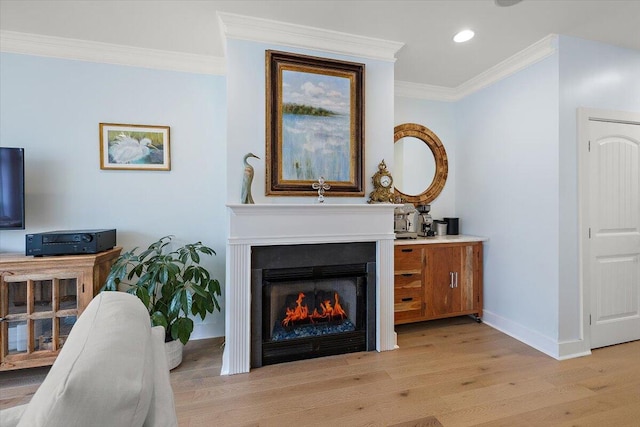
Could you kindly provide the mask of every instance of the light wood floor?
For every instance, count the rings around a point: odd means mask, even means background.
[[[557,361],[485,325],[465,317],[396,327],[400,349],[394,351],[357,353],[269,366],[253,370],[250,374],[219,377],[222,353],[220,339],[192,341],[186,346],[183,363],[171,375],[180,426],[443,426],[447,427],[470,426],[569,426],[640,427],[640,341],[594,350],[591,356],[563,361]],[[33,384],[17,385],[14,378],[0,373],[0,409],[28,401],[38,384],[36,371],[31,370]]]

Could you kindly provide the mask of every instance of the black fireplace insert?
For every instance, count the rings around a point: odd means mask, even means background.
[[[303,359],[375,349],[375,279],[375,254],[376,246],[374,242],[308,245],[289,245],[256,247],[252,248],[252,334],[251,363],[252,367]]]

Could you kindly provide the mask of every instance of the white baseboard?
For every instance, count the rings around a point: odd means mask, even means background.
[[[587,348],[585,340],[577,340],[557,342],[516,322],[507,319],[487,310],[484,310],[482,319],[485,324],[518,340],[558,360],[563,360],[580,357],[591,355],[591,350]],[[204,322],[195,321],[194,328],[191,338],[193,340],[211,338],[215,338],[224,336],[224,328],[217,319],[206,318]],[[394,332],[395,343],[394,348],[400,348],[397,344],[397,333]]]
[[[206,318],[205,322],[201,323],[198,321],[194,321],[194,328],[190,339],[195,340],[211,338],[215,338],[224,336],[224,326],[221,326],[219,322],[213,321],[207,321],[210,319]]]
[[[482,321],[488,325],[556,359],[560,360],[557,341],[530,329],[518,323],[500,316],[485,309],[483,312]]]
[[[580,340],[576,340],[560,342],[558,346],[558,353],[559,355],[558,360],[563,360],[586,356],[591,355],[591,351],[588,347],[585,340],[581,339]]]
[[[505,318],[485,309],[483,313],[482,319],[484,323],[536,349],[558,360],[563,360],[591,355],[591,351],[583,339],[569,341],[559,342],[530,329],[518,323]]]
[[[580,357],[591,355],[591,350],[587,348],[585,340],[577,340],[557,342],[516,322],[507,319],[487,310],[484,310],[482,320],[487,325],[516,339],[558,360],[563,360]],[[195,321],[194,328],[191,338],[193,340],[211,338],[215,338],[224,336],[224,329],[216,319],[212,321],[208,318],[202,323]],[[400,348],[397,344],[397,333],[394,332],[395,343],[394,348]]]

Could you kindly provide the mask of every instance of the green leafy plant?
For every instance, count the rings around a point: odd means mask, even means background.
[[[215,251],[199,242],[185,245],[175,250],[169,250],[173,236],[165,236],[153,243],[145,250],[137,255],[138,247],[120,255],[113,264],[102,291],[117,291],[121,285],[126,286],[126,292],[136,295],[146,305],[153,326],[164,326],[167,334],[166,341],[178,339],[185,345],[189,339],[194,327],[193,321],[188,315],[199,315],[203,320],[207,314],[220,309],[217,297],[222,294],[219,281],[211,277],[209,272],[199,264],[201,254],[214,256]]]

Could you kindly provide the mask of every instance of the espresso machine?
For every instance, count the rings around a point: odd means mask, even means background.
[[[426,237],[434,236],[435,232],[433,220],[430,214],[430,205],[426,204],[427,205],[418,205],[417,208],[418,213],[417,228],[417,233],[419,236]]]
[[[408,238],[413,239],[417,238],[417,232],[416,209],[412,204],[407,203],[394,209],[394,227],[396,238]]]

